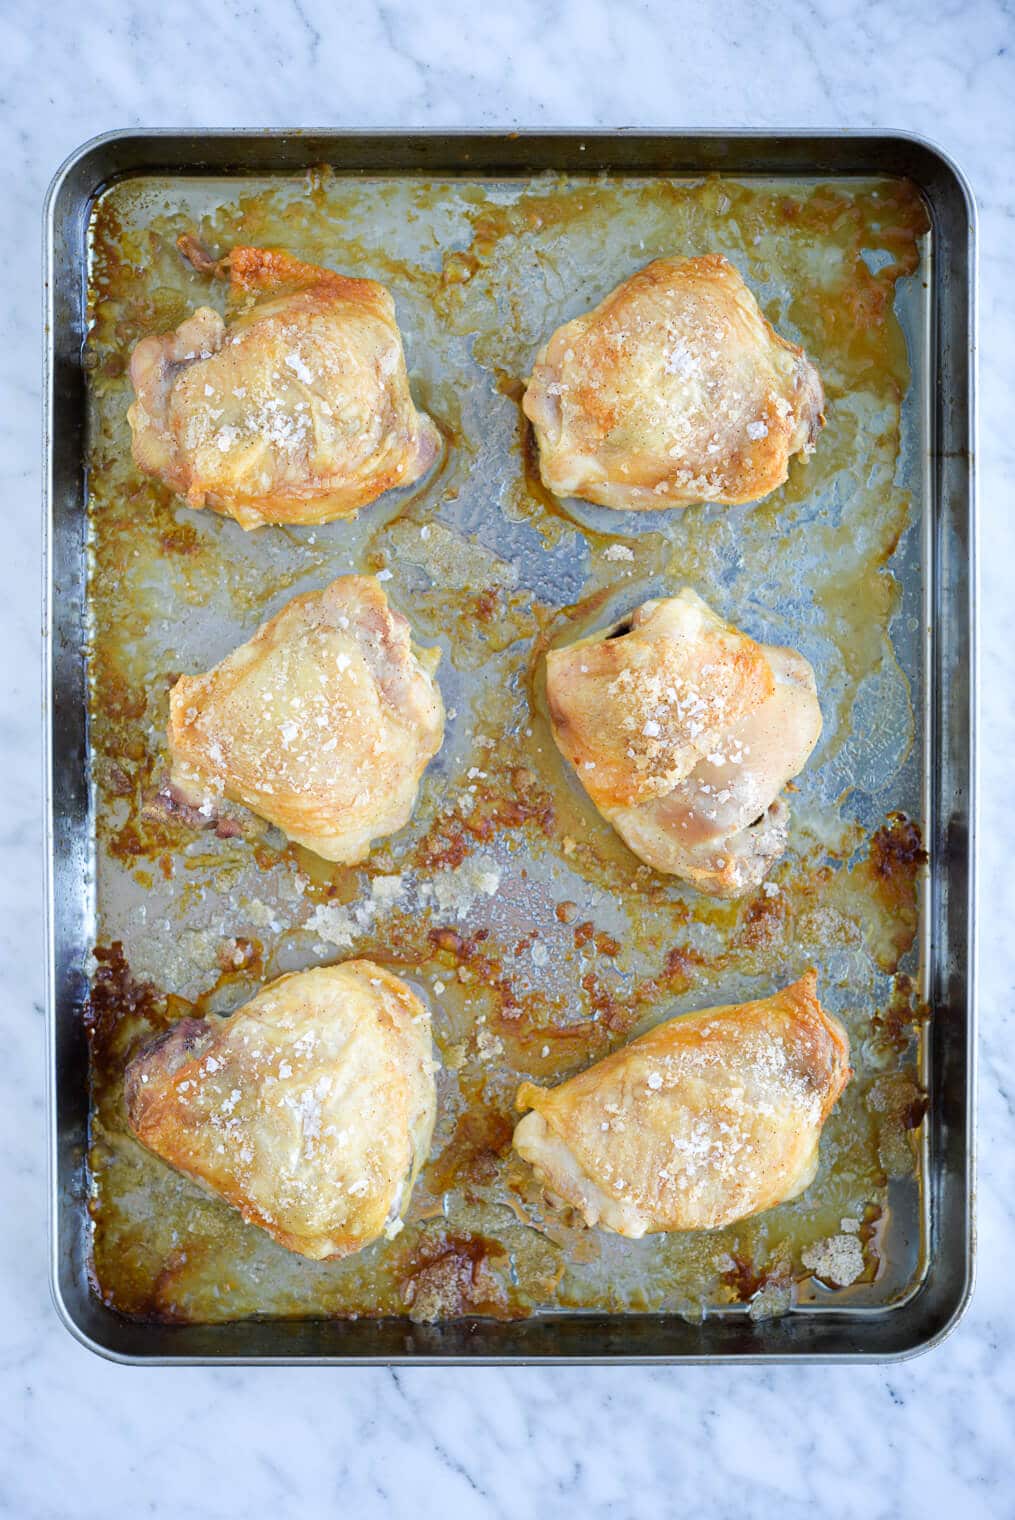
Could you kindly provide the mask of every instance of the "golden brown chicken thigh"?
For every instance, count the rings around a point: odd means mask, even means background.
[[[815,1177],[821,1129],[850,1077],[848,1039],[841,1025],[821,1008],[812,971],[799,981],[771,997],[672,1019],[552,1090],[523,1082],[517,1094],[517,1108],[532,1110],[517,1124],[513,1144],[552,1196],[579,1211],[586,1223],[637,1239],[646,1233],[718,1228],[798,1196]]]
[[[281,252],[238,246],[221,263],[228,267],[233,315],[228,324],[211,308],[201,307],[172,333],[144,338],[134,349],[129,369],[136,399],[128,411],[135,461],[142,470],[163,480],[193,508],[210,507],[251,529],[265,523],[319,524],[354,512],[392,487],[410,484],[426,472],[439,454],[439,437],[432,421],[413,406],[392,298],[384,286],[305,264]]]
[[[211,818],[222,797],[241,803],[323,858],[350,864],[365,859],[373,839],[395,833],[410,817],[422,773],[443,740],[444,709],[434,674],[440,651],[414,649],[408,621],[390,607],[381,587],[373,577],[346,576],[319,592],[299,595],[207,674],[181,677],[170,692],[169,742],[174,795]]]
[[[638,856],[659,871],[680,876],[711,896],[736,897],[756,887],[786,847],[788,811],[778,793],[804,767],[823,726],[810,664],[795,651],[760,645],[720,618],[688,587],[674,598],[648,601],[614,628],[547,653],[547,700],[554,737],[594,804]]]
[[[538,355],[522,405],[536,431],[543,482],[557,496],[573,496],[618,509],[650,510],[699,502],[744,503],[764,497],[786,480],[791,455],[811,451],[823,420],[823,391],[818,374],[801,349],[775,334],[735,267],[719,254],[696,258],[656,260],[624,282],[593,310],[559,328]]]
[[[419,1168],[429,1149],[436,1109],[435,1072],[428,1012],[403,981],[368,960],[355,960],[281,977],[227,1018],[183,1019],[139,1052],[128,1065],[125,1081],[127,1112],[133,1131],[149,1149],[223,1199],[288,1249],[316,1260],[341,1257],[361,1249],[384,1233],[397,1234]]]

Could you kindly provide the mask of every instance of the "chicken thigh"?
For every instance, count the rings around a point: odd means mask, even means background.
[[[299,595],[209,673],[179,678],[170,694],[169,738],[172,796],[212,818],[222,797],[241,803],[282,830],[287,837],[329,860],[351,864],[366,858],[373,839],[395,833],[410,817],[423,771],[443,741],[444,709],[434,676],[440,651],[414,649],[408,621],[392,608],[373,577],[346,576],[319,592]]]
[[[721,254],[695,258],[656,260],[623,283],[590,312],[560,327],[539,353],[522,405],[535,427],[543,482],[550,491],[619,509],[648,510],[704,502],[732,504],[756,501],[786,481],[790,456],[812,450],[824,417],[821,379],[801,349],[775,334],[737,270]]]
[[[402,980],[365,959],[281,977],[227,1018],[184,1018],[140,1051],[128,1064],[125,1080],[126,1109],[133,1132],[153,1152],[227,1202],[289,1250],[316,1260],[338,1258],[359,1250],[383,1234],[397,1234],[418,1171],[429,1149],[436,1109],[435,1070],[428,1012]]]
[[[795,651],[760,645],[720,618],[689,588],[672,598],[648,601],[615,627],[547,653],[547,696],[554,738],[596,807],[640,858],[657,870],[682,877],[710,895],[735,898],[756,887],[786,847],[788,811],[778,794],[803,767],[817,742],[822,726],[812,667]]]
[[[216,311],[202,306],[172,333],[147,337],[135,346],[129,368],[136,399],[128,411],[135,461],[142,470],[163,480],[193,508],[211,507],[251,529],[265,523],[318,524],[353,513],[392,487],[410,484],[426,472],[439,454],[439,436],[432,422],[412,404],[393,300],[384,286],[302,263],[282,252],[238,246],[227,257],[233,313],[228,325]]]
[[[531,1110],[518,1124],[512,1142],[552,1197],[576,1209],[587,1223],[636,1239],[647,1233],[720,1228],[800,1195],[815,1177],[822,1127],[850,1078],[848,1038],[843,1028],[819,1004],[813,970],[792,986],[766,999],[710,1009],[670,1020],[552,1090],[524,1082],[517,1094],[517,1108]]]

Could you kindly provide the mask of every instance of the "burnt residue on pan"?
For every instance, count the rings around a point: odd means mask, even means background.
[[[88,1024],[92,1055],[91,1200],[95,1291],[125,1314],[174,1321],[213,1321],[248,1315],[524,1315],[548,1309],[705,1311],[746,1302],[765,1315],[818,1299],[880,1305],[902,1295],[919,1272],[921,928],[919,541],[921,454],[910,364],[925,298],[920,278],[927,215],[916,191],[898,180],[812,183],[537,178],[507,182],[346,178],[321,170],[287,180],[122,181],[96,202],[90,236],[90,727],[99,829],[99,935]],[[181,1016],[230,1010],[283,970],[366,953],[413,977],[429,999],[442,1061],[439,1126],[402,1235],[337,1264],[294,1257],[146,1152],[126,1130],[122,1070],[136,1044]],[[438,422],[447,448],[439,471],[343,523],[248,533],[208,512],[192,513],[132,467],[125,368],[132,344],[223,292],[178,255],[176,237],[187,231],[217,256],[239,241],[282,246],[309,260],[384,281],[395,294],[415,398]],[[545,1203],[509,1147],[517,1082],[561,1080],[667,1014],[769,990],[818,965],[823,999],[849,1026],[857,1075],[825,1131],[819,1176],[804,1198],[722,1232],[628,1241],[584,1230]],[[739,902],[712,902],[640,865],[596,814],[559,759],[546,722],[541,655],[553,642],[618,622],[640,599],[687,583],[759,638],[800,648],[816,668],[825,724],[822,742],[792,795],[791,847],[766,888]],[[779,329],[805,345],[826,382],[828,422],[815,453],[764,503],[633,517],[548,497],[519,401],[532,358],[547,335],[653,256],[714,250],[733,258]],[[356,869],[329,866],[237,809],[233,829],[200,828],[163,798],[167,693],[178,674],[207,668],[292,595],[350,571],[389,571],[386,589],[423,644],[440,643],[448,732],[410,825]],[[859,1267],[850,1286],[828,1280],[840,1257]]]

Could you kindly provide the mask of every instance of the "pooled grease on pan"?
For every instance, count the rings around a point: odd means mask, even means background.
[[[181,1321],[306,1314],[523,1315],[545,1309],[705,1311],[750,1302],[756,1315],[811,1303],[885,1304],[905,1294],[920,1273],[919,925],[920,838],[920,420],[903,328],[919,344],[925,215],[916,191],[897,181],[787,183],[539,178],[506,182],[349,179],[321,172],[267,181],[126,181],[100,198],[92,223],[90,606],[91,737],[99,832],[97,961],[88,1023],[93,1057],[92,1196],[95,1289],[125,1313]],[[290,1254],[143,1150],[126,1132],[121,1072],[138,1042],[180,1015],[231,1009],[283,970],[365,953],[411,978],[430,1004],[443,1064],[434,1144],[401,1235],[340,1263],[312,1263]],[[282,246],[305,259],[386,282],[396,299],[414,396],[442,428],[446,456],[426,482],[380,499],[351,522],[244,534],[232,522],[188,509],[131,466],[125,369],[131,345],[203,303],[223,308],[224,291],[179,258],[175,238],[187,230],[218,255],[237,242]],[[772,990],[818,965],[822,1000],[848,1024],[857,1074],[825,1129],[819,1177],[803,1197],[725,1231],[628,1241],[584,1229],[546,1205],[509,1144],[517,1082],[561,1080],[666,1015]],[[639,864],[592,808],[561,762],[546,723],[541,654],[552,643],[605,624],[642,600],[686,583],[757,638],[798,647],[815,666],[826,732],[792,796],[791,848],[766,885],[742,902],[713,902]],[[772,497],[750,508],[694,507],[638,520],[547,495],[518,402],[534,355],[548,334],[654,256],[712,250],[734,259],[778,330],[807,348],[826,383],[828,421],[815,452]],[[320,862],[238,808],[221,828],[198,832],[161,802],[168,690],[178,673],[206,669],[292,596],[352,570],[379,573],[422,644],[440,643],[448,731],[411,823],[355,870]]]

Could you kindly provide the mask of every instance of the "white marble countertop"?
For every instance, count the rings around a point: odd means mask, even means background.
[[[1010,354],[1015,342],[1012,179],[1015,174],[1015,20],[1007,0],[895,0],[862,9],[839,0],[613,3],[609,0],[450,0],[430,6],[387,0],[145,4],[59,1],[44,8],[2,6],[6,298],[2,304],[0,456],[8,540],[2,616],[8,675],[0,687],[0,742],[6,797],[0,926],[7,1037],[2,1128],[5,1249],[0,1255],[0,1512],[19,1517],[306,1515],[340,1508],[364,1516],[639,1515],[923,1516],[1015,1513],[1015,1330],[1007,1323],[1007,1282],[1015,1238],[1008,1167],[1014,1164],[1011,991],[1015,985],[1015,892],[1009,858],[1015,830],[1002,784],[1015,743],[1011,690],[1015,653],[1014,530],[1006,528],[1015,481]],[[673,128],[898,127],[929,135],[954,155],[970,176],[981,206],[982,766],[979,1275],[974,1302],[959,1329],[931,1355],[896,1366],[638,1370],[132,1370],[101,1361],[80,1347],[55,1318],[47,1283],[39,730],[39,216],[47,181],[62,158],[88,136],[120,126],[300,126],[630,125]]]

